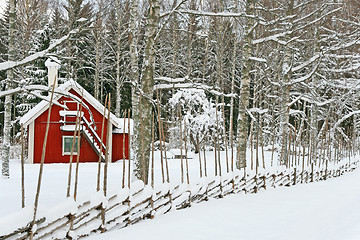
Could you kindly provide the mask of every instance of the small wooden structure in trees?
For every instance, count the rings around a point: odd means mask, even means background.
[[[105,107],[80,85],[73,80],[69,80],[64,83],[55,88],[54,100],[68,108],[66,109],[57,105],[53,105],[51,114],[48,141],[46,153],[45,163],[69,163],[72,144],[76,123],[77,114],[80,107],[80,103],[67,95],[69,93],[80,98],[83,94],[83,104],[88,108],[83,108],[79,114],[80,120],[80,162],[98,162],[100,153],[104,160],[106,149],[106,142],[101,142],[101,137],[102,121]],[[48,102],[43,100],[21,118],[20,122],[28,132],[28,163],[40,163],[49,106]],[[128,128],[124,128],[124,122],[127,119],[121,119],[110,113],[110,121],[105,121],[104,130],[104,136],[109,133],[109,161],[113,162],[123,158],[128,159],[129,155],[129,139]],[[54,80],[49,80],[49,85],[55,84],[57,86],[56,79],[57,72],[51,74],[51,67],[57,64],[46,62],[49,69],[49,79],[54,77]],[[75,137],[75,147],[79,137]],[[74,150],[74,155],[77,155],[77,147]],[[104,117],[107,119],[108,114]]]

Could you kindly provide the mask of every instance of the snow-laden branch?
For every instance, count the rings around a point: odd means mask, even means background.
[[[266,109],[254,108],[250,108],[248,111],[252,113],[258,113],[260,115],[267,113],[269,110],[270,109]]]
[[[245,17],[258,18],[255,16],[251,15],[251,16],[244,13],[240,13],[224,12],[211,12],[192,10],[180,10],[176,12],[190,15],[202,16],[217,17]]]
[[[283,37],[292,33],[292,31],[283,31],[285,32],[278,33],[273,35],[258,39],[253,40],[252,43],[253,45],[262,43],[270,41],[274,41],[280,43],[278,44],[286,45],[287,43],[288,42],[279,39],[279,37]]]
[[[7,70],[24,65],[33,61],[39,58],[45,57],[48,53],[58,46],[60,45],[67,40],[74,34],[79,32],[79,29],[76,29],[71,31],[66,35],[61,38],[56,40],[52,43],[50,45],[47,49],[43,50],[44,51],[37,52],[19,61],[8,61],[0,63],[0,71],[4,71]]]
[[[1,91],[0,94],[0,98],[6,96],[6,95],[10,95],[18,93],[27,93],[32,95],[45,101],[50,102],[50,100],[49,96],[44,96],[38,93],[39,91],[46,92],[51,92],[51,90],[49,87],[42,85],[25,85],[16,88],[5,91]],[[57,94],[63,96],[68,97],[83,105],[84,108],[89,112],[91,124],[95,126],[95,122],[91,111],[89,107],[83,102],[82,102],[80,98],[73,94],[66,91],[62,91],[60,88],[56,88],[55,90],[54,88],[54,94]],[[55,99],[52,100],[53,104],[54,104],[61,107],[65,109],[69,109],[68,108],[67,106],[60,103]]]
[[[170,20],[171,16],[179,9],[181,5],[187,1],[188,0],[183,0],[178,4],[176,5],[178,6],[176,6],[167,14],[168,18],[166,20],[162,25],[160,29],[157,33],[154,39],[154,43],[156,43],[158,39],[164,28]],[[164,15],[159,16],[162,17],[164,17]]]
[[[296,97],[293,101],[288,104],[288,108],[290,108],[290,107],[301,99],[303,95],[299,95],[301,96]]]
[[[27,85],[29,86],[24,86],[0,92],[0,98],[8,95],[12,95],[18,93],[27,93],[32,95],[36,97],[49,102],[49,100],[47,96],[44,96],[38,93],[39,89],[41,91],[49,91],[51,90],[47,87],[40,85]],[[58,101],[54,100],[53,99],[53,104],[65,108],[67,108],[66,105],[60,104]]]
[[[325,57],[329,57],[337,59],[360,59],[360,55],[355,55],[339,54],[324,54]]]
[[[180,83],[185,82],[189,80],[187,77],[182,78],[178,78],[162,77],[155,77],[154,80],[157,81],[161,81],[174,84],[176,83]]]
[[[351,47],[355,45],[360,44],[360,38],[358,38],[350,42],[348,42],[344,44],[340,44],[336,46],[334,46],[328,49],[331,51],[336,51],[347,48]]]
[[[292,85],[294,84],[303,82],[309,79],[314,75],[318,68],[320,64],[321,63],[318,63],[309,74],[306,75],[299,78],[293,79],[288,83],[288,85]]]
[[[292,72],[295,72],[303,69],[304,68],[308,66],[317,60],[323,55],[327,57],[333,57],[339,59],[349,59],[351,58],[356,59],[360,58],[360,56],[348,55],[327,54],[326,52],[339,50],[345,48],[350,47],[356,44],[360,43],[360,39],[357,39],[357,40],[346,43],[339,46],[333,47],[326,49],[323,50],[324,53],[319,53],[315,55],[306,61],[292,68]],[[330,69],[327,71],[336,72],[346,72],[356,70],[360,67],[360,64],[355,64],[355,65],[349,68],[345,69]]]
[[[327,71],[335,73],[341,73],[348,72],[356,70],[360,68],[360,63],[357,63],[350,67],[342,69],[328,69]]]
[[[258,62],[267,63],[267,60],[263,58],[253,57],[249,57],[250,60]]]
[[[180,10],[176,11],[177,13],[182,14],[194,15],[198,16],[217,17],[229,17],[238,18],[240,17],[245,18],[249,18],[257,20],[260,25],[264,25],[265,26],[269,24],[265,19],[259,16],[255,15],[249,15],[245,13],[241,13],[225,12],[210,12],[194,10],[189,10],[185,9],[187,10]],[[164,16],[170,13],[166,13],[162,15]]]
[[[331,15],[332,14],[341,10],[342,9],[341,7],[336,9],[335,9],[321,16],[316,19],[312,20],[314,21],[309,22],[306,24],[302,25],[299,27],[295,29],[294,30],[294,31],[298,31],[306,28],[320,21],[327,16]]]
[[[300,70],[306,67],[311,64],[319,58],[320,58],[321,54],[319,53],[315,55],[306,61],[292,68],[292,72],[295,72]]]
[[[314,15],[315,13],[320,12],[323,10],[326,5],[327,4],[323,4],[321,7],[317,8],[312,12],[311,12],[308,14],[304,16],[299,18],[299,19],[294,20],[293,24],[294,23],[297,23],[302,21]]]
[[[305,118],[306,116],[306,115],[303,111],[299,110],[291,109],[289,111],[289,115],[300,115]]]
[[[337,130],[340,124],[349,118],[355,115],[360,114],[360,110],[356,110],[358,111],[354,111],[347,114],[337,121],[334,125],[331,130],[331,134],[332,138],[334,137],[334,133],[336,129]]]
[[[209,86],[204,84],[198,83],[192,83],[186,82],[188,83],[184,83],[166,84],[158,84],[154,86],[154,91],[158,90],[162,90],[181,89],[197,89],[204,90],[216,96],[233,97],[238,97],[234,94],[224,94],[223,92],[216,90],[213,86]]]
[[[356,22],[348,20],[346,20],[335,17],[334,19],[341,22],[346,23],[350,25],[354,25],[358,27],[360,27],[360,22]]]
[[[314,104],[320,107],[330,104],[336,101],[335,99],[331,99],[321,102],[316,101],[311,98],[304,96],[303,97],[302,95],[301,100],[309,103]]]

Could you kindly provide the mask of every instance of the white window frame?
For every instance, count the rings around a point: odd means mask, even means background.
[[[62,136],[62,153],[63,157],[65,155],[71,155],[71,147],[69,152],[65,152],[65,140],[66,138],[70,138],[73,139],[73,136],[68,136],[68,135],[66,136]],[[77,155],[77,142],[75,142],[74,150],[73,155]],[[75,136],[75,139],[78,139],[79,142],[79,137],[77,136]]]

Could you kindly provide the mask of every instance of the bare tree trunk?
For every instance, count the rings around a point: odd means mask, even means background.
[[[76,202],[77,197],[78,179],[79,170],[80,152],[81,133],[81,118],[79,118],[78,125],[78,131],[77,152],[77,157],[75,173],[75,178],[74,195],[74,199]],[[83,104],[80,105],[80,110],[79,112],[81,113]],[[83,93],[82,94],[83,96]]]
[[[25,179],[24,172],[25,174],[24,165],[24,133],[23,124],[21,124],[21,180],[22,204],[22,208],[26,207],[25,206]]]
[[[52,107],[53,97],[55,86],[55,84],[53,84],[50,99],[49,105],[48,112],[46,127],[44,139],[43,144],[41,159],[39,172],[38,177],[37,187],[34,204],[34,212],[32,221],[30,224],[30,240],[32,240],[34,231],[33,229],[35,224],[37,211],[38,207],[40,193],[42,180],[43,167],[45,159],[46,150],[48,134],[49,130],[51,113]]]
[[[76,135],[80,127],[81,119],[80,112],[80,108],[78,108],[77,111],[76,122],[74,131],[73,135],[73,139],[72,144],[70,157],[69,162],[68,178],[67,193],[66,197],[70,197],[71,180],[72,172],[72,168],[73,156],[74,152]],[[80,150],[77,150],[77,154],[78,152]],[[82,98],[81,101],[82,103]]]
[[[100,183],[101,165],[102,155],[103,145],[103,141],[104,129],[106,112],[108,101],[108,94],[105,99],[105,103],[103,115],[101,133],[101,139],[99,155],[98,164],[97,181],[97,191],[101,190],[100,189]],[[123,147],[125,143],[124,136],[125,134],[123,133]],[[124,124],[125,126],[125,116],[124,118]],[[123,132],[126,132],[125,131],[125,127],[124,127]],[[124,155],[124,147],[123,149],[123,157]],[[124,182],[123,184],[123,189],[124,187]],[[124,159],[123,160],[124,162]]]
[[[2,155],[2,177],[7,180],[10,176],[9,167],[10,144],[11,126],[11,111],[12,95],[5,95],[4,112],[4,125],[3,130]],[[15,0],[9,0],[9,38],[8,49],[8,60],[11,61],[15,60],[14,57],[15,46],[14,43],[15,24],[16,10]],[[14,77],[13,69],[9,69],[7,72],[7,77],[5,89],[8,90],[12,88],[12,84]]]
[[[233,50],[232,61],[232,69],[231,78],[232,76],[231,83],[231,91],[230,110],[230,121],[229,119],[230,125],[229,134],[230,138],[231,156],[231,171],[233,171],[234,157],[234,149],[233,142],[234,132],[233,128],[234,114],[234,103],[235,85],[236,65],[236,60],[237,46],[237,42],[235,39]]]
[[[138,45],[137,36],[138,38],[137,22],[139,21],[138,16],[138,8],[139,0],[131,0],[130,12],[129,35],[129,45],[130,49],[129,54],[130,58],[131,78],[132,86],[132,114],[134,121],[134,130],[138,133],[131,137],[131,145],[134,151],[136,157],[138,156],[137,152],[140,152],[140,127],[139,110],[137,109],[139,105],[139,96],[135,93],[137,88],[139,88],[139,70],[138,63],[139,59],[138,52]],[[139,160],[141,157],[139,155]],[[140,175],[141,173],[137,174]]]
[[[133,113],[134,127],[133,146],[134,154],[135,174],[138,179],[143,180],[147,185],[148,177],[150,148],[151,144],[151,128],[148,127],[144,129],[143,141],[141,141],[140,131],[141,132],[138,96],[140,91],[143,96],[141,100],[142,108],[142,113],[141,115],[144,126],[151,126],[151,121],[152,105],[149,99],[152,99],[153,94],[154,78],[155,56],[155,40],[158,28],[160,13],[160,0],[151,0],[149,3],[149,11],[145,33],[144,60],[143,58],[144,64],[141,73],[141,80],[140,87],[135,86],[132,97],[133,103]],[[141,142],[143,142],[144,153],[141,152]],[[134,6],[132,6],[131,14],[134,14]],[[142,154],[146,156],[141,162]],[[132,78],[136,81],[138,79]],[[136,75],[133,71],[134,76]]]
[[[95,34],[95,75],[94,92],[94,96],[98,101],[99,99],[99,94],[100,76],[100,68],[101,70],[100,61],[100,50],[102,46],[101,40],[102,36],[102,15],[101,17],[102,11],[102,0],[100,0],[98,6],[98,11],[96,15],[95,30],[94,28]]]
[[[121,53],[120,55],[121,43],[121,21],[120,14],[121,16],[120,9],[121,0],[116,0],[117,18],[118,16],[117,25],[117,39],[116,44],[117,42],[116,51],[116,94],[116,100],[115,115],[118,117],[120,117],[120,113],[121,107],[120,102],[121,104],[121,89],[122,83],[120,79],[120,61]]]
[[[286,46],[283,63],[282,70],[282,78],[280,82],[281,92],[280,120],[280,124],[281,144],[280,143],[281,151],[279,157],[279,165],[286,165],[289,155],[288,147],[289,127],[289,108],[288,104],[290,101],[290,90],[291,88],[290,81],[292,74],[291,68],[292,64],[292,51],[290,46]],[[294,0],[290,0],[288,4],[287,16],[291,16],[293,15]],[[290,29],[292,28],[292,24],[289,24],[288,28]],[[291,40],[291,33],[289,37]]]
[[[245,36],[243,50],[243,59],[244,65],[242,69],[241,80],[241,86],[239,104],[239,117],[237,125],[237,149],[236,164],[238,169],[246,167],[246,158],[247,138],[249,126],[249,122],[248,118],[247,109],[249,105],[250,85],[250,80],[251,62],[250,58],[252,54],[252,46],[254,18],[247,18],[247,22],[245,32]],[[248,0],[246,6],[246,14],[250,16],[254,14],[255,0]]]
[[[103,188],[104,196],[108,195],[107,194],[107,186],[108,170],[109,154],[109,144],[110,140],[109,139],[111,130],[109,130],[109,128],[111,129],[110,117],[111,96],[109,93],[108,102],[108,113],[107,126],[106,143],[105,161],[104,170],[104,175]],[[111,159],[110,160],[111,162]]]
[[[182,140],[183,136],[182,135],[182,118],[181,107],[179,107],[179,112],[180,128],[180,150],[181,166],[181,183],[184,183],[184,169],[183,156],[182,145],[183,147]]]
[[[152,141],[151,145],[152,149],[151,160],[151,185],[153,189],[154,187],[154,136],[155,120],[155,116],[153,112],[152,119],[152,123],[151,127],[152,135]]]

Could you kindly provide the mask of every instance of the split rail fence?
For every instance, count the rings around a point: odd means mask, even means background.
[[[202,178],[198,184],[191,185],[183,184],[172,187],[168,184],[162,185],[160,189],[154,189],[150,186],[144,186],[142,181],[133,182],[131,189],[124,188],[118,193],[105,197],[101,191],[98,192],[86,201],[78,199],[76,203],[71,197],[65,202],[47,211],[39,211],[34,227],[30,229],[34,208],[28,207],[9,217],[2,223],[0,222],[0,240],[11,239],[28,239],[32,233],[34,239],[75,239],[87,236],[95,232],[104,232],[115,227],[120,228],[125,227],[145,219],[150,219],[173,210],[179,210],[212,198],[221,198],[227,195],[241,192],[250,193],[256,193],[263,189],[274,188],[284,186],[290,186],[305,183],[320,181],[340,176],[347,172],[353,171],[358,165],[358,161],[337,166],[330,170],[327,166],[317,169],[313,166],[307,170],[299,170],[295,168],[284,169],[276,173],[246,174],[240,172],[232,173],[222,177]]]

